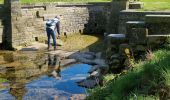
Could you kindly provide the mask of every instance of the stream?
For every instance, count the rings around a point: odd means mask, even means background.
[[[55,55],[50,55],[40,52],[26,51],[28,52],[0,52],[0,100],[55,100],[70,100],[84,98],[88,94],[86,88],[77,85],[76,81],[77,82],[81,80],[86,78],[89,74],[88,73],[91,67],[91,65],[79,63],[64,64],[68,66],[61,66],[59,63],[66,61],[64,59],[60,60],[60,57],[59,57]]]

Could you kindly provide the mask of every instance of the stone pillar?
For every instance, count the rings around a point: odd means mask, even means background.
[[[108,20],[110,20],[108,24],[108,29],[107,30],[109,34],[118,34],[119,19],[119,15],[121,10],[125,10],[129,8],[128,7],[129,2],[128,1],[130,0],[112,0],[111,6],[111,10],[110,19]]]
[[[11,0],[4,0],[4,12],[3,23],[4,27],[3,31],[4,29],[3,34],[2,45],[4,49],[11,49],[12,47],[12,34],[11,29],[12,31],[11,24]]]
[[[11,22],[12,34],[11,32],[12,36],[12,47],[14,48],[20,44],[21,44],[21,43],[23,39],[22,40],[22,35],[24,31],[23,32],[24,27],[24,23],[23,25],[24,21],[22,24],[22,16],[21,9],[21,5],[19,1],[20,0],[11,0]]]

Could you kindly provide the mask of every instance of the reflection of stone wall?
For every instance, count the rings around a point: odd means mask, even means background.
[[[34,41],[40,40],[42,38],[46,38],[45,25],[45,20],[51,18],[53,18],[57,15],[61,17],[61,33],[69,34],[74,33],[102,33],[105,31],[107,20],[106,15],[108,12],[110,7],[109,3],[101,3],[81,4],[69,4],[65,3],[61,4],[58,3],[54,4],[33,4],[21,5],[18,3],[12,3],[11,7],[12,7],[11,11],[12,19],[12,41],[13,47],[27,43]]]
[[[129,21],[145,21],[145,15],[149,14],[158,15],[170,15],[170,12],[152,12],[146,11],[148,12],[133,11],[121,11],[119,21],[120,19],[119,24],[119,33],[122,34],[126,34],[126,22]],[[170,29],[167,27],[166,26],[168,25],[162,26],[162,23],[161,25],[160,23],[161,26],[157,25],[159,28],[156,29],[155,27],[154,30],[152,28],[151,31],[147,34],[157,34],[155,33],[160,32],[160,29],[162,27],[167,28],[166,31],[169,30],[170,33]],[[160,34],[162,33],[157,33]]]

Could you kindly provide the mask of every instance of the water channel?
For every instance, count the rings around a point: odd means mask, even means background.
[[[42,52],[36,52],[31,51],[23,52],[8,52],[4,51],[6,52],[0,52],[0,100],[71,100],[71,98],[75,95],[80,94],[87,95],[87,91],[86,88],[78,86],[76,82],[86,78],[88,75],[87,71],[88,72],[91,66],[91,65],[79,63],[72,64],[65,66],[61,66],[60,63],[65,61],[56,55],[46,54]]]

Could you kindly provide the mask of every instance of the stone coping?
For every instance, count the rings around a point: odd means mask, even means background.
[[[166,17],[170,18],[170,15],[146,15],[146,17],[160,17],[158,18],[162,17]]]
[[[149,15],[145,15],[145,21],[148,23],[162,23],[162,22],[166,23],[170,23],[170,15],[165,15],[161,14],[163,15],[156,14],[158,15],[152,14],[147,14]]]
[[[60,6],[95,6],[93,5],[98,6],[103,6],[107,5],[110,6],[111,4],[111,2],[87,2],[79,3],[65,2],[54,2],[52,3],[21,3],[21,7],[33,7],[38,6],[36,7],[41,6],[45,6],[49,5],[53,6],[51,5]]]
[[[110,34],[106,37],[115,38],[125,38],[125,34]]]
[[[128,21],[125,23],[130,24],[145,24],[145,22],[143,21]]]
[[[170,37],[170,34],[163,34],[161,35],[147,35],[147,37]]]

